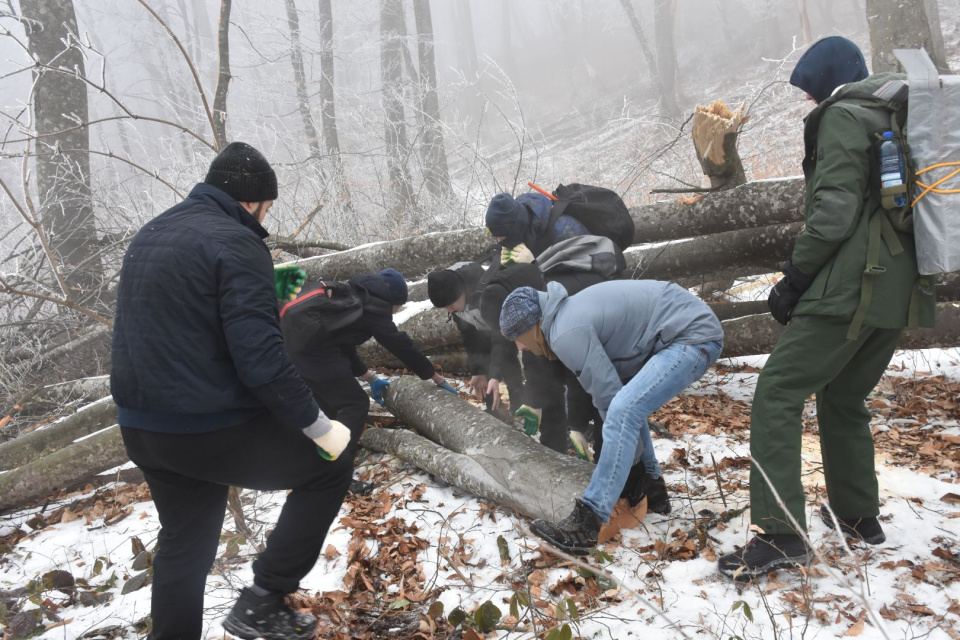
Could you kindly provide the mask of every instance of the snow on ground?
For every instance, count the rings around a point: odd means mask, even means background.
[[[577,638],[777,637],[960,638],[960,492],[958,472],[960,357],[957,350],[899,352],[872,402],[886,543],[876,547],[852,546],[849,551],[819,519],[819,503],[825,499],[814,421],[809,424],[804,437],[804,467],[810,537],[821,558],[806,574],[780,571],[756,584],[737,585],[716,574],[716,556],[744,543],[750,534],[748,512],[729,517],[748,503],[749,405],[758,371],[752,363],[723,361],[698,384],[655,416],[672,436],[655,438],[673,500],[674,512],[666,517],[653,514],[603,547],[609,556],[589,559],[593,574],[545,552],[526,530],[529,523],[387,457],[365,454],[359,465],[361,475],[376,479],[378,490],[369,498],[350,498],[326,540],[324,554],[302,584],[300,603],[324,614],[321,637],[414,637],[432,601],[442,602],[445,616],[458,607],[470,615],[489,600],[505,618],[486,638],[535,638],[557,623],[557,604],[565,605],[564,621]],[[45,638],[134,637],[149,609],[149,587],[122,593],[125,584],[144,570],[134,559],[140,549],[153,549],[159,524],[152,501],[136,501],[137,485],[122,485],[64,497],[55,503],[0,516],[0,602],[34,611],[46,601]],[[252,543],[238,539],[228,515],[220,557],[208,582],[205,638],[222,637],[221,623],[239,588],[251,580]],[[278,515],[284,493],[244,492],[245,515],[260,541]],[[101,590],[108,601],[90,607],[71,603],[67,595],[43,586],[44,575],[56,569],[71,574],[82,592]],[[697,533],[696,526],[726,514],[730,520]],[[440,621],[434,638],[453,637],[449,622]],[[52,523],[36,517],[74,504]],[[376,620],[356,617],[363,606],[379,612]],[[516,619],[509,617],[514,594],[522,594]],[[570,600],[576,602],[576,620],[571,619]],[[811,401],[804,417],[816,413]]]

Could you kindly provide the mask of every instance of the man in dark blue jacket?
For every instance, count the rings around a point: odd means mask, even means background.
[[[338,398],[323,396],[321,410],[287,354],[279,327],[272,259],[263,239],[269,234],[260,226],[277,195],[276,176],[264,157],[251,146],[236,141],[225,147],[212,162],[204,182],[195,186],[186,199],[147,223],[133,239],[125,255],[120,275],[112,348],[111,391],[118,408],[118,420],[129,457],[142,469],[162,522],[153,567],[152,640],[201,638],[205,580],[216,557],[230,485],[269,491],[292,489],[263,551],[253,563],[254,585],[244,589],[223,627],[240,638],[313,638],[316,617],[292,611],[283,602],[315,563],[349,485],[361,422],[347,427],[337,421]]]

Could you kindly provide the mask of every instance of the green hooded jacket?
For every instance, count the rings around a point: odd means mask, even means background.
[[[880,205],[875,172],[875,141],[882,132],[890,130],[892,110],[872,95],[888,81],[905,79],[901,74],[882,73],[844,86],[810,113],[805,120],[805,155],[803,166],[806,183],[805,202],[805,227],[798,236],[791,258],[793,266],[815,279],[794,310],[794,315],[827,315],[853,319],[861,303],[865,269],[867,264],[871,219],[888,213]],[[933,326],[935,303],[932,287],[919,280],[912,232],[898,231],[886,224],[888,235],[880,242],[878,259],[862,325],[879,328],[901,328],[909,325],[912,298],[915,318],[919,326]],[[891,246],[897,239],[903,251],[892,256]],[[898,121],[905,127],[906,105],[902,105]],[[909,208],[898,213],[909,221]],[[910,230],[911,223],[897,227]]]

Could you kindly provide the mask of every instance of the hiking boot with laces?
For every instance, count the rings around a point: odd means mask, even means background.
[[[647,509],[654,513],[666,515],[671,512],[671,506],[665,482],[662,476],[654,477],[652,475],[645,473],[643,479],[643,493],[646,494],[648,501]]]
[[[531,530],[537,535],[564,552],[574,555],[586,555],[597,543],[602,522],[600,518],[588,505],[577,499],[572,513],[561,521],[555,523],[537,519],[531,525]]]
[[[761,575],[777,569],[808,565],[812,556],[812,552],[801,536],[794,534],[758,534],[748,542],[746,546],[736,552],[722,556],[718,561],[719,572],[728,577],[743,580]]]
[[[860,540],[871,545],[881,544],[886,540],[885,535],[879,522],[876,517],[854,518],[848,518],[836,516],[842,532],[848,537]],[[820,509],[821,520],[829,529],[834,530],[834,525],[827,504],[823,503]]]
[[[631,467],[627,480],[619,497],[627,499],[631,508],[636,507],[646,496],[643,488],[645,479],[645,469],[642,463],[637,463]]]
[[[272,592],[260,597],[248,588],[244,588],[233,609],[223,623],[224,629],[233,635],[246,640],[261,638],[268,640],[308,640],[314,637],[317,620],[315,616],[291,610],[285,603],[283,594]]]

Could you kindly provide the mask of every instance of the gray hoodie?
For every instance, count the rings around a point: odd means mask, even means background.
[[[674,283],[647,280],[633,281],[622,280],[599,283],[572,296],[558,283],[549,283],[546,292],[538,293],[543,317],[542,330],[549,346],[566,367],[575,373],[604,419],[610,404],[625,382],[637,374],[651,356],[673,343],[698,344],[723,339],[723,331],[719,320],[709,307],[694,295]]]

